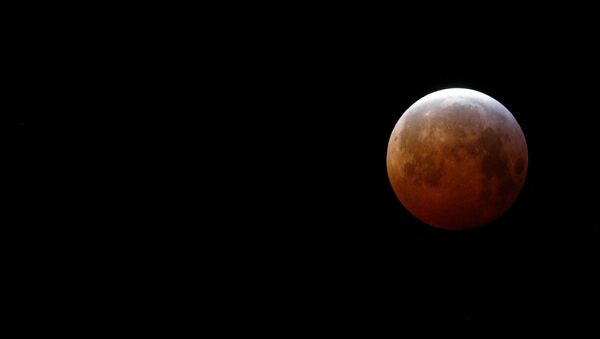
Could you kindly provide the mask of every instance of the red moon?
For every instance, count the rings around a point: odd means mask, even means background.
[[[475,228],[495,220],[509,208],[517,197],[525,181],[528,165],[528,151],[524,135],[514,116],[500,102],[485,94],[470,89],[452,88],[434,92],[420,99],[407,109],[395,126],[389,140],[387,154],[387,170],[391,185],[397,197],[407,210],[420,220],[435,227],[452,230],[465,230]]]

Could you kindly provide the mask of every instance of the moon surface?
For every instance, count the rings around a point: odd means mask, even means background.
[[[428,224],[440,228],[455,230],[471,229],[493,221],[505,212],[517,197],[525,181],[528,165],[528,151],[524,135],[516,119],[501,103],[489,96],[474,90],[459,88],[452,88],[434,92],[423,97],[410,106],[395,125],[388,143],[387,158],[387,169],[390,182],[398,199],[415,217]]]

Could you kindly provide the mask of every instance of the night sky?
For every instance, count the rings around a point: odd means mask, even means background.
[[[360,338],[480,338],[561,334],[579,338],[598,335],[600,223],[594,216],[597,200],[596,134],[598,59],[588,39],[592,23],[582,19],[567,27],[553,18],[579,16],[579,12],[552,8],[529,26],[530,13],[479,7],[480,15],[468,15],[442,8],[429,17],[425,8],[302,5],[282,7],[266,2],[223,11],[125,8],[47,19],[46,9],[26,10],[25,22],[14,26],[14,82],[11,78],[2,132],[7,199],[7,278],[17,302],[13,313],[25,332],[64,330],[85,334],[126,329],[126,333],[191,331],[204,337],[272,336],[279,338],[355,337]],[[388,137],[403,112],[423,95],[448,87],[469,87],[494,97],[510,110],[523,129],[530,152],[527,181],[513,206],[498,220],[470,232],[436,230],[411,216],[394,195],[385,172]],[[435,22],[425,30],[423,21]]]

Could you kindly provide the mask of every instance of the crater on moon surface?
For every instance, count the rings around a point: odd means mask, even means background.
[[[413,104],[402,116],[393,130],[388,147],[387,167],[391,183],[398,198],[408,210],[421,220],[434,226],[452,229],[463,229],[475,227],[493,220],[508,209],[518,194],[524,182],[527,165],[527,148],[523,133],[511,113],[497,101],[482,93],[465,89],[449,89],[432,93]]]

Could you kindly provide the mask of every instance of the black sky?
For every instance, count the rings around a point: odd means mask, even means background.
[[[529,22],[532,12],[501,7],[471,8],[478,16],[438,7],[432,15],[425,15],[427,8],[304,5],[282,6],[267,3],[222,11],[148,8],[85,9],[50,19],[42,8],[20,11],[30,21],[14,26],[14,81],[10,79],[3,137],[7,174],[7,262],[13,294],[22,301],[15,309],[16,318],[43,319],[37,327],[25,321],[27,331],[67,329],[93,333],[125,328],[133,332],[190,330],[205,336],[215,324],[224,338],[259,334],[287,338],[343,337],[458,338],[586,333],[597,335],[600,224],[594,216],[597,166],[595,125],[598,67],[588,39],[592,26],[586,19],[567,25],[556,17],[577,17],[580,12],[548,8]],[[523,129],[530,152],[528,179],[514,206],[498,220],[475,231],[457,233],[433,229],[412,217],[397,200],[388,182],[385,161],[388,137],[404,110],[425,94],[448,87],[468,87],[495,97],[511,111]]]

